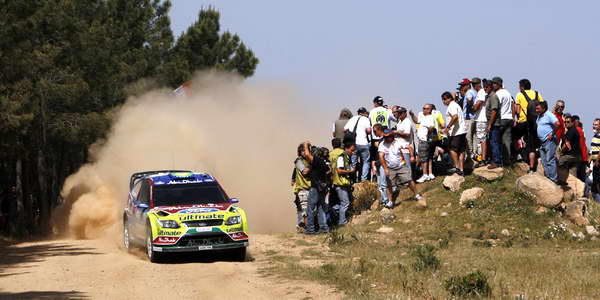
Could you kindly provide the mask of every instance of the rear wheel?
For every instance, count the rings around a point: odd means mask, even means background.
[[[160,261],[161,257],[161,253],[157,253],[154,249],[152,243],[152,232],[150,228],[151,227],[148,227],[146,235],[146,245],[147,255],[150,262],[156,263]]]

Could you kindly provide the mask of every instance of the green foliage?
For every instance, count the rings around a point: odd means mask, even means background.
[[[415,257],[415,262],[412,267],[417,271],[421,271],[429,269],[430,270],[436,270],[440,268],[441,264],[440,260],[435,254],[436,248],[432,245],[427,244],[421,245],[414,246],[411,252],[411,256]]]
[[[488,282],[487,276],[480,271],[476,271],[465,276],[454,276],[445,281],[444,287],[452,296],[459,297],[490,297],[492,294],[492,289]]]

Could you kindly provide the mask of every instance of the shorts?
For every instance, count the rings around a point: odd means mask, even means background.
[[[487,130],[487,122],[479,121],[477,121],[476,124],[476,137],[479,142],[483,142],[487,140],[488,136]]]
[[[538,137],[537,134],[537,124],[534,122],[530,123],[528,123],[528,127],[527,132],[524,138],[526,144],[526,148],[525,148],[527,153],[533,153],[538,151],[538,150],[541,146],[541,142]]]
[[[412,176],[410,168],[406,165],[405,165],[398,169],[389,169],[389,173],[388,178],[390,181],[392,186],[397,186],[402,185],[411,181],[412,181]]]
[[[418,155],[420,159],[421,162],[427,162],[432,159],[435,148],[434,143],[430,141],[419,141],[418,148]]]
[[[449,145],[449,149],[456,152],[464,152],[466,149],[466,134],[460,134],[462,135],[451,136],[450,138]]]
[[[309,190],[300,190],[297,195],[298,201],[297,208],[299,209],[298,212],[301,212],[303,217],[307,216],[308,199],[309,195]]]

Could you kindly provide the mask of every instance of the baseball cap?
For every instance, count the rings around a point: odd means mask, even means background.
[[[494,77],[491,79],[492,83],[495,83],[501,85],[503,84],[503,81],[501,77]]]
[[[379,103],[377,104],[382,105],[384,101],[382,97],[380,96],[376,96],[373,100],[374,103]]]
[[[383,135],[385,137],[392,135],[393,131],[392,129],[386,128],[385,130],[384,128]]]
[[[481,83],[481,79],[477,77],[475,77],[471,79],[471,83],[476,84],[477,84]]]
[[[368,110],[364,107],[360,107],[357,111],[357,113],[366,113],[367,111]]]
[[[467,78],[463,78],[465,79],[462,79],[461,83],[460,81],[459,84],[461,86],[468,85],[472,82]]]

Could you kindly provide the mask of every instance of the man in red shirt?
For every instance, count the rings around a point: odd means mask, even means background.
[[[563,114],[565,107],[565,102],[562,100],[557,100],[555,104],[553,112],[554,114],[557,118],[559,122],[559,126],[556,128],[555,135],[558,141],[562,141],[561,140],[565,132],[565,125],[564,121]]]
[[[578,131],[580,137],[579,142],[580,140],[580,145],[581,155],[582,159],[577,168],[577,178],[585,182],[587,164],[588,162],[588,151],[586,143],[585,135],[583,130],[583,126],[580,121],[580,117],[577,115],[573,115],[572,119],[575,123],[576,128]]]

